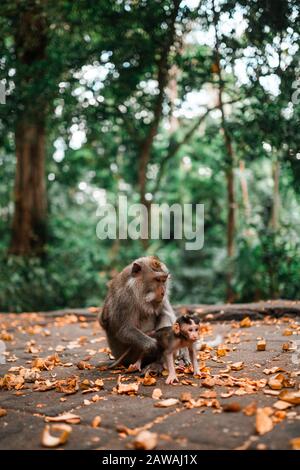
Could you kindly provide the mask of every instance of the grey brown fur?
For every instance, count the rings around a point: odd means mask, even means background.
[[[156,360],[158,351],[156,339],[150,336],[156,330],[174,324],[176,317],[168,299],[169,283],[167,267],[154,256],[138,258],[110,281],[109,289],[99,321],[106,333],[110,349],[117,360],[130,348],[122,361],[124,365],[134,364],[141,355],[145,364]],[[164,288],[164,296],[160,290],[159,298],[154,297],[155,282],[153,280],[155,276],[165,277]]]

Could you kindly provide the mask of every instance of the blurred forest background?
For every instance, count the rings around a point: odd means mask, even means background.
[[[102,302],[109,278],[133,259],[145,253],[159,255],[173,274],[172,301],[194,303],[236,302],[276,298],[299,299],[300,273],[300,138],[299,131],[300,103],[299,0],[75,0],[2,0],[0,7],[0,83],[6,87],[6,103],[0,104],[0,303],[1,311],[26,311],[98,305]],[[130,202],[157,203],[205,203],[205,244],[201,251],[184,251],[184,240],[151,241],[147,244],[131,240],[101,241],[96,237],[97,207],[105,202],[116,203],[119,194],[127,195]]]

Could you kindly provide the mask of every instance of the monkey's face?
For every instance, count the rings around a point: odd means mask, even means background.
[[[150,302],[159,303],[163,301],[166,294],[167,289],[167,285],[168,273],[148,273],[147,277],[146,286],[146,301]]]
[[[196,316],[192,316],[187,314],[179,317],[176,322],[173,326],[173,330],[176,336],[180,336],[180,335],[184,337],[186,341],[191,342],[196,342],[199,338],[200,329],[199,327],[200,319]]]
[[[154,267],[152,264],[152,259],[149,257],[151,261],[150,263],[140,262],[134,262],[133,265],[131,274],[135,280],[137,286],[139,286],[139,290],[142,294],[146,302],[154,304],[160,304],[164,299],[166,295],[168,283],[169,273],[163,270],[164,266],[160,264]],[[148,261],[148,258],[143,258],[145,259]]]

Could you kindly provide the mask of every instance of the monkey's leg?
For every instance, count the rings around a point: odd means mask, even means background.
[[[183,348],[179,350],[179,353],[175,361],[177,366],[181,369],[183,370],[191,365],[191,361],[189,353],[188,348]]]
[[[173,384],[174,382],[178,382],[178,380],[175,369],[174,363],[174,359],[173,352],[171,352],[166,355],[166,360],[169,374],[166,380],[166,384]]]
[[[153,362],[145,366],[141,371],[143,376],[147,374],[148,373],[152,373],[157,375],[161,374],[164,368],[161,362],[157,361],[158,362]]]
[[[195,375],[199,375],[200,373],[199,366],[197,358],[197,353],[196,344],[194,343],[190,349],[189,347],[189,352],[193,367],[193,374]]]

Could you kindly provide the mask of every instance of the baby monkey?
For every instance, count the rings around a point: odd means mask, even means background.
[[[187,348],[193,368],[194,375],[199,375],[199,367],[197,359],[197,354],[196,343],[199,338],[199,325],[200,321],[198,317],[193,315],[184,315],[179,317],[173,325],[173,326],[161,328],[155,332],[154,337],[157,341],[158,351],[157,357],[168,370],[168,376],[166,380],[166,384],[173,384],[174,382],[178,382],[174,362],[176,355],[180,349]],[[129,367],[130,370],[140,370],[142,358],[139,358],[136,363]]]

